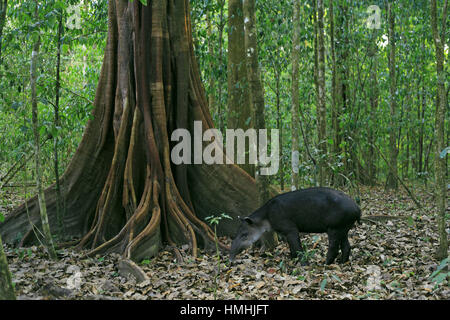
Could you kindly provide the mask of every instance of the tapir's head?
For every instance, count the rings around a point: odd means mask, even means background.
[[[249,216],[249,217],[240,218],[241,222],[235,237],[231,244],[230,257],[230,261],[233,261],[236,255],[245,249],[249,247],[260,238],[263,233],[270,230],[270,226],[269,222],[265,219],[261,219]]]

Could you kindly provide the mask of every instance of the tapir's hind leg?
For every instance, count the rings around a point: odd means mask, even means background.
[[[341,256],[339,260],[340,263],[344,263],[349,260],[350,252],[351,248],[348,239],[348,234],[349,228],[334,230],[328,230],[328,236],[329,244],[326,262],[327,265],[333,263],[339,252],[339,248],[341,251]]]
[[[340,243],[340,247],[342,254],[341,253],[340,263],[344,263],[348,261],[349,261],[349,259],[351,248],[348,238],[348,233],[346,233],[345,237],[342,238]]]
[[[330,230],[327,232],[328,236],[328,240],[329,242],[327,255],[326,262],[327,265],[332,264],[338,255],[340,243],[341,242],[342,234],[340,230]]]
[[[345,263],[349,260],[350,254],[350,242],[348,242],[348,229],[342,237],[339,245],[341,249],[342,254],[341,256],[340,263]]]

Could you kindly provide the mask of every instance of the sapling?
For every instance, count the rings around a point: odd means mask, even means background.
[[[216,250],[217,268],[217,272],[215,273],[214,280],[214,299],[217,299],[217,286],[218,288],[217,281],[218,275],[220,274],[221,256],[220,257],[219,242],[217,236],[217,227],[221,220],[225,218],[228,219],[232,219],[230,216],[225,213],[222,213],[218,216],[209,216],[204,219],[210,224],[210,225],[214,227],[214,235]]]

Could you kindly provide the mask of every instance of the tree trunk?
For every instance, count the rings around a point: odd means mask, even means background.
[[[216,106],[215,97],[215,85],[214,72],[213,73],[214,64],[212,58],[209,63],[209,87],[208,104],[210,113],[212,114],[214,113],[216,109],[215,104]],[[207,35],[208,39],[208,54],[212,57],[214,54],[213,44],[212,37],[212,25],[211,16],[209,10],[208,10],[206,14]]]
[[[291,190],[295,190],[299,188],[299,174],[298,176],[299,168],[299,124],[300,124],[298,107],[299,109],[299,70],[300,48],[300,0],[293,0],[293,22],[294,28],[293,33],[292,56],[291,54],[292,64],[292,81],[291,86],[292,104],[291,108],[292,122],[291,160],[292,167],[291,176]]]
[[[2,61],[2,38],[3,30],[6,20],[7,2],[7,0],[0,0],[0,65]]]
[[[277,128],[279,131],[279,137],[278,141],[279,149],[283,151],[283,131],[281,106],[280,89],[280,78],[279,74],[276,73],[276,103],[277,119],[276,117]],[[284,163],[283,158],[284,157],[280,156],[279,163],[279,170],[278,172],[280,188],[282,190],[284,190]]]
[[[435,128],[436,143],[435,148],[435,177],[436,189],[437,217],[439,237],[440,241],[439,246],[436,251],[436,258],[442,260],[448,256],[448,238],[446,228],[446,204],[447,200],[446,170],[445,166],[446,160],[446,155],[441,158],[440,154],[446,146],[445,135],[445,114],[447,106],[447,99],[445,85],[446,78],[444,68],[444,55],[447,7],[448,1],[446,0],[443,8],[442,31],[442,37],[439,33],[438,28],[437,7],[436,0],[430,0],[431,14],[431,23],[436,53],[437,96]]]
[[[43,187],[41,166],[40,135],[38,115],[37,81],[37,72],[36,74],[38,60],[38,56],[40,45],[40,38],[39,34],[37,39],[33,46],[32,55],[30,65],[30,80],[31,94],[32,116],[32,124],[34,140],[35,171],[37,191],[38,191],[38,196],[39,208],[45,244],[51,258],[56,259],[57,258],[49,225],[46,202]],[[38,20],[38,3],[36,0],[35,15],[35,19]]]
[[[223,70],[223,31],[225,26],[224,15],[225,0],[221,0],[223,1],[219,1],[220,11],[218,34],[219,34],[219,62],[218,60],[220,74]],[[218,85],[218,93],[217,112],[217,116],[219,129],[223,132],[225,128],[223,109],[222,102],[222,82],[219,78]]]
[[[61,127],[61,123],[59,113],[60,87],[61,87],[60,82],[61,56],[62,37],[63,27],[63,12],[61,11],[60,13],[57,36],[57,53],[56,76],[55,94],[54,117],[54,127],[57,134],[53,138],[54,146],[53,144],[55,181],[56,201],[56,209],[58,221],[60,232],[61,237],[64,233],[64,228],[63,221],[65,213],[63,206],[60,182],[59,168],[58,145],[59,138],[58,135],[58,131]]]
[[[417,173],[420,173],[424,171],[423,169],[424,139],[425,120],[426,98],[425,86],[422,82],[421,90],[420,91],[421,101],[422,102],[418,101],[418,115],[417,113],[418,120],[420,124],[419,126],[418,147],[418,158]]]
[[[213,126],[193,49],[188,0],[157,0],[146,6],[137,1],[116,0],[109,2],[108,36],[103,65],[98,84],[93,113],[77,151],[61,179],[61,188],[67,211],[64,221],[68,237],[82,237],[77,246],[90,249],[90,253],[117,252],[135,260],[156,255],[163,241],[170,244],[189,243],[195,257],[200,239],[203,244],[214,241],[214,233],[201,218],[226,212],[233,217],[250,214],[258,205],[255,196],[257,192],[255,181],[236,165],[174,164],[170,161],[171,135],[176,128],[184,128],[194,135],[194,121],[202,121],[203,131]],[[5,241],[13,241],[19,232],[23,235],[21,245],[34,240],[23,204],[6,218],[0,229]],[[51,227],[55,226],[55,192],[51,186],[46,192]],[[231,235],[239,223],[236,219],[222,222],[218,227],[218,235]],[[31,221],[36,223],[36,197],[28,202]]]
[[[257,29],[256,26],[255,0],[245,0],[243,6],[244,17],[245,43],[245,47],[247,66],[248,80],[249,84],[251,101],[254,109],[255,125],[256,129],[265,129],[265,114],[264,110],[265,106],[264,99],[264,94],[258,60]],[[258,200],[260,207],[270,199],[269,183],[269,179],[267,175],[260,174],[261,165],[258,158],[258,163],[256,166],[256,182],[258,190]],[[262,242],[267,249],[275,246],[274,232],[266,234],[262,238]]]
[[[334,0],[329,0],[329,15],[330,37],[331,56],[332,64],[332,73],[331,96],[332,100],[331,111],[332,116],[331,123],[332,121],[333,139],[333,151],[336,161],[339,158],[335,157],[339,154],[339,147],[338,140],[336,136],[336,131],[337,133],[339,124],[338,122],[337,97],[337,82],[336,84],[337,76],[336,54],[335,45],[335,39],[334,16],[334,8],[333,4]]]
[[[348,164],[346,160],[341,158],[343,149],[342,145],[343,136],[341,128],[341,115],[348,111],[349,100],[348,86],[349,72],[349,64],[348,60],[349,50],[349,19],[347,3],[344,1],[338,1],[336,33],[335,49],[338,63],[336,67],[336,73],[335,86],[336,90],[335,97],[336,98],[333,119],[333,151],[336,157],[342,161],[343,161],[346,168]],[[339,175],[333,178],[333,183],[338,186],[344,184],[344,178]],[[348,141],[344,140],[345,144]]]
[[[317,0],[317,54],[318,58],[317,77],[317,81],[318,103],[317,107],[318,129],[318,149],[320,150],[319,173],[319,186],[325,186],[326,170],[327,143],[326,122],[325,78],[325,57],[324,34],[324,7],[323,0]]]
[[[368,152],[367,156],[368,180],[369,185],[376,185],[376,177],[377,169],[376,165],[377,153],[374,146],[376,142],[377,113],[379,98],[379,91],[377,75],[378,71],[378,48],[376,42],[378,33],[377,29],[373,29],[368,53],[371,60],[372,66],[370,72],[369,98],[370,106],[370,121],[368,124]]]
[[[257,37],[255,11],[255,0],[245,0],[243,8],[245,20],[245,50],[247,58],[247,68],[251,99],[255,112],[255,125],[256,129],[265,129],[265,113],[264,109],[265,105],[264,100],[264,94],[258,60],[258,54]],[[259,192],[259,202],[261,206],[263,204],[270,199],[268,187],[268,176],[258,174],[260,166],[258,163],[256,170],[256,180]]]
[[[228,3],[228,110],[227,129],[242,129],[245,131],[250,128],[252,128],[254,123],[252,105],[250,102],[250,96],[246,62],[245,48],[244,43],[245,39],[244,32],[244,20],[242,0],[229,0]],[[250,176],[254,176],[255,169],[253,164],[249,164],[247,153],[245,164],[239,164]]]
[[[9,270],[7,261],[5,253],[3,247],[1,236],[0,237],[0,300],[14,300],[16,299],[13,286],[12,285],[11,274]]]
[[[389,172],[386,183],[386,188],[397,190],[398,188],[398,183],[396,178],[398,174],[397,163],[398,150],[396,137],[397,133],[397,119],[396,115],[397,103],[396,69],[395,34],[395,18],[392,7],[394,2],[390,1],[388,3],[388,20],[389,28],[388,26],[389,56],[389,68],[390,90],[390,96],[389,100],[390,108],[389,141],[389,154],[391,165],[389,168]]]

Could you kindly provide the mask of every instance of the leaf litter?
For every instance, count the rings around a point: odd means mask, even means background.
[[[123,299],[136,300],[159,299],[357,299],[431,299],[446,300],[450,298],[449,277],[441,276],[438,283],[430,277],[446,267],[433,257],[438,244],[434,205],[431,194],[421,192],[420,197],[423,202],[423,208],[420,212],[404,192],[387,193],[380,188],[361,188],[363,217],[384,216],[393,218],[366,221],[352,229],[349,234],[352,250],[350,262],[343,265],[335,264],[324,266],[327,249],[327,234],[301,234],[301,239],[307,251],[308,265],[304,266],[289,258],[289,250],[287,244],[281,241],[275,249],[267,253],[256,247],[248,249],[239,255],[231,266],[226,255],[222,256],[219,275],[218,261],[215,253],[202,250],[197,258],[191,256],[188,246],[179,247],[183,262],[177,261],[174,251],[167,246],[155,257],[137,262],[149,279],[139,283],[131,276],[122,276],[118,267],[121,256],[117,254],[98,255],[94,257],[86,257],[85,252],[68,249],[58,250],[58,261],[49,261],[42,247],[17,248],[5,247],[17,295],[21,299]]]

